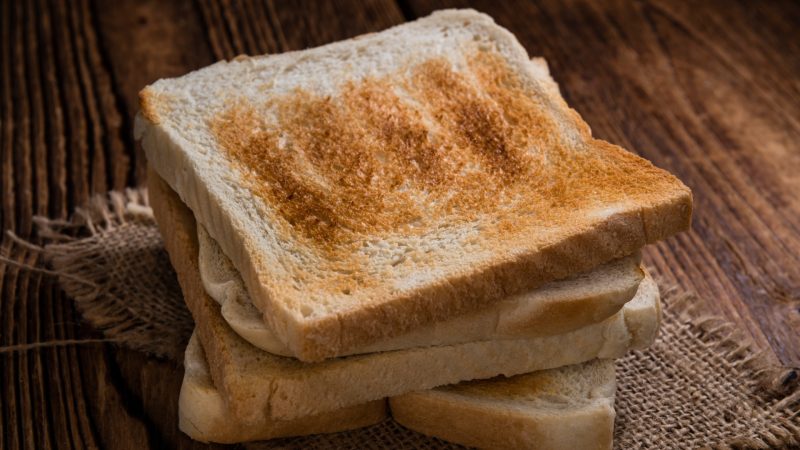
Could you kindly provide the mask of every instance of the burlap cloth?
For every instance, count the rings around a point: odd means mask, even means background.
[[[662,328],[657,342],[647,351],[634,351],[617,362],[618,383],[615,448],[800,448],[800,392],[797,370],[774,367],[725,321],[702,313],[699,299],[669,291],[662,292],[664,311]],[[179,362],[193,326],[147,202],[146,191],[130,190],[95,199],[84,208],[78,210],[70,221],[38,220],[40,235],[49,243],[42,250],[63,288],[75,301],[84,318],[112,340],[130,347]],[[389,419],[383,423],[356,431],[248,444],[246,448],[412,448],[417,449],[456,448],[451,444],[416,433]]]

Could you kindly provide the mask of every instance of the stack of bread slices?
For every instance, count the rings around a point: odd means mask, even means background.
[[[543,60],[530,58],[514,37],[488,17],[470,10],[449,10],[377,33],[304,51],[221,62],[175,79],[160,80],[142,91],[136,133],[149,159],[149,199],[196,327],[185,357],[185,376],[180,397],[180,429],[197,440],[227,443],[342,431],[375,424],[389,417],[416,431],[466,445],[493,448],[610,448],[613,436],[615,383],[613,360],[654,341],[660,319],[659,290],[641,264],[640,249],[689,227],[692,203],[690,191],[678,179],[628,151],[592,137],[588,126],[564,101]]]

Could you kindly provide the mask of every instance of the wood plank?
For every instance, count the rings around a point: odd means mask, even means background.
[[[63,94],[59,84],[60,79],[55,52],[58,45],[55,40],[51,15],[49,9],[42,6],[44,0],[29,3],[39,17],[36,28],[39,39],[39,56],[38,61],[40,65],[42,89],[46,106],[45,125],[47,140],[46,145],[47,155],[41,159],[46,166],[48,183],[48,209],[47,216],[52,217],[65,217],[68,210],[67,177],[66,136],[64,119]]]
[[[363,1],[319,2],[304,0],[295,3],[292,8],[278,8],[273,6],[275,33],[288,47],[283,50],[297,50],[317,46],[371,32],[378,31],[403,22],[404,20],[401,10],[395,2],[378,0]]]
[[[786,8],[760,7],[731,2],[705,2],[689,5],[665,1],[640,2],[633,5],[623,2],[539,2],[515,3],[480,1],[473,5],[513,32],[532,55],[544,55],[569,104],[578,110],[591,126],[595,135],[637,152],[681,177],[694,191],[696,206],[693,231],[648,249],[646,260],[662,277],[664,284],[674,284],[702,295],[714,310],[741,324],[763,348],[771,348],[783,364],[800,365],[800,313],[800,228],[797,192],[800,157],[795,144],[800,136],[800,96],[796,77],[800,54],[796,4]],[[411,0],[408,10],[417,17],[456,3]]]
[[[42,381],[43,387],[47,393],[48,400],[47,404],[48,410],[48,416],[51,428],[52,442],[59,442],[63,445],[71,441],[70,433],[71,429],[69,422],[70,417],[66,408],[65,382],[61,374],[61,368],[67,362],[63,356],[63,349],[54,349],[46,352],[42,352],[47,375]],[[58,340],[59,334],[56,330],[56,318],[61,316],[52,308],[42,308],[44,312],[41,317],[42,322],[41,326],[44,331],[44,338],[48,340]],[[54,281],[49,280],[50,287],[46,286],[40,292],[44,305],[53,305],[57,307],[61,307],[57,300],[65,300],[59,297],[59,289]],[[57,302],[47,302],[53,299]]]
[[[95,137],[95,145],[100,147],[106,161],[105,169],[108,187],[120,190],[129,184],[128,176],[130,160],[127,155],[123,138],[130,137],[130,130],[127,126],[124,134],[121,128],[123,124],[117,101],[118,93],[113,91],[110,78],[109,62],[101,54],[95,28],[94,15],[90,8],[89,0],[81,0],[73,10],[73,15],[80,18],[80,30],[85,43],[84,50],[84,58],[87,68],[86,78],[89,82],[86,88],[87,93],[94,101],[94,111],[102,112],[97,121],[97,129],[103,131]]]
[[[22,45],[27,39],[26,27],[21,25],[26,23],[25,8],[17,7],[14,15],[15,25],[12,39],[15,44],[13,48],[13,64],[14,72],[12,84],[12,97],[14,113],[13,119],[14,127],[14,138],[13,142],[15,190],[15,203],[18,220],[15,225],[16,229],[25,234],[30,233],[33,198],[32,187],[31,152],[31,118],[28,80],[26,66],[26,45]]]
[[[135,168],[128,180],[129,185],[139,185],[143,183],[146,170],[146,162],[140,148],[133,140],[133,119],[138,109],[138,91],[159,78],[178,76],[214,62],[202,28],[202,21],[198,12],[190,2],[166,2],[126,0],[113,1],[93,1],[91,8],[98,46],[110,83],[109,89],[113,92],[116,105],[120,111],[120,132],[127,151]],[[104,111],[111,106],[106,105]]]
[[[104,191],[111,185],[120,186],[127,184],[128,168],[114,118],[120,116],[111,97],[96,41],[87,29],[91,26],[91,15],[86,2],[73,5],[39,2],[3,2],[1,54],[4,62],[0,77],[0,120],[2,160],[2,230],[12,229],[24,237],[31,236],[33,212],[64,217],[73,204],[84,202],[92,189]],[[0,445],[5,448],[100,448],[96,425],[112,422],[117,429],[109,429],[102,439],[107,449],[119,435],[127,438],[122,442],[131,449],[147,446],[147,433],[137,418],[129,416],[120,394],[106,388],[113,373],[105,363],[103,346],[89,348],[51,348],[28,352],[0,354],[0,377],[3,385],[0,397],[0,419],[4,430]],[[0,343],[4,345],[86,336],[87,330],[78,331],[80,318],[52,280],[44,281],[41,275],[1,264],[0,289],[2,296]],[[0,248],[15,261],[30,264],[34,262],[32,253],[17,249],[4,234]]]
[[[207,0],[199,2],[208,39],[216,59],[229,59],[241,54],[253,55],[300,49],[323,44],[386,28],[403,21],[402,15],[396,4],[390,1],[375,0],[363,2],[324,2],[302,1],[276,6],[275,2],[269,0],[264,2],[248,0],[218,2]]]
[[[25,60],[26,72],[29,78],[31,87],[30,91],[31,115],[32,120],[31,131],[31,145],[32,149],[31,162],[34,180],[32,184],[36,195],[33,199],[32,212],[38,214],[47,214],[49,201],[49,181],[47,164],[46,127],[44,95],[39,64],[40,52],[40,41],[36,26],[28,26],[25,38],[28,42]],[[25,12],[29,22],[36,13],[33,2],[26,4]],[[27,233],[31,230],[23,230],[23,233]]]
[[[4,132],[3,161],[3,176],[8,178],[4,194],[10,198],[4,198],[3,207],[12,219],[6,223],[13,229],[23,228],[27,217],[31,215],[30,167],[26,160],[30,153],[30,141],[29,136],[30,122],[27,93],[27,81],[24,77],[25,68],[24,61],[25,22],[24,8],[6,8],[3,17],[11,21],[6,29],[4,56],[4,87],[10,90],[3,97],[7,100],[3,113]],[[34,434],[25,424],[30,421],[31,406],[25,383],[27,376],[27,356],[19,355],[5,363],[4,424],[9,433],[3,440],[7,448],[31,448],[35,445]],[[4,342],[16,342],[25,331],[26,323],[16,319],[25,303],[17,300],[19,294],[23,295],[27,277],[18,270],[12,270],[3,278],[4,299],[14,299],[4,302],[4,327],[7,332]],[[20,253],[15,260],[23,262],[26,256]]]
[[[0,201],[3,205],[0,209],[1,225],[4,230],[12,228],[15,220],[14,207],[13,162],[13,105],[11,97],[12,90],[11,86],[13,61],[11,53],[12,49],[10,44],[12,31],[11,8],[10,2],[5,2],[0,5],[3,9],[0,18],[1,23],[0,30],[3,44],[0,48],[0,60],[2,64],[0,68],[2,75],[2,87],[0,101],[0,112],[3,119],[0,123],[0,172],[2,176],[0,180]]]
[[[70,34],[68,18],[65,5],[57,3],[51,10],[52,18],[51,23],[53,30],[56,52],[55,52],[58,70],[58,80],[61,88],[65,137],[65,151],[67,167],[67,204],[69,209],[73,208],[83,200],[89,197],[90,191],[88,134],[86,120],[85,110],[79,87],[78,76],[74,61],[75,57]]]
[[[68,5],[64,12],[67,18],[69,36],[72,40],[78,83],[75,91],[80,93],[85,115],[85,123],[87,136],[86,143],[88,152],[90,189],[90,193],[103,193],[108,191],[108,184],[106,178],[106,166],[105,149],[102,142],[103,130],[93,90],[93,83],[89,73],[89,67],[92,63],[86,56],[86,46],[83,31],[86,27],[81,19],[79,9],[73,5]]]

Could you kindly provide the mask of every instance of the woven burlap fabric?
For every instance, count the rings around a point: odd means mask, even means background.
[[[664,313],[660,337],[649,350],[632,352],[617,362],[618,385],[615,443],[616,448],[800,448],[800,394],[797,371],[773,367],[724,321],[702,313],[701,300],[673,292],[663,294]],[[179,362],[193,325],[148,206],[146,191],[129,190],[97,198],[67,221],[38,220],[41,237],[51,242],[42,250],[64,289],[75,301],[84,318],[114,342]],[[451,444],[415,433],[390,420],[381,424],[355,431],[247,444],[250,449],[287,448],[456,448]]]

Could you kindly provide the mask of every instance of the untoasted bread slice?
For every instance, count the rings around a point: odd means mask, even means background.
[[[599,450],[612,448],[615,412],[614,401],[616,386],[613,360],[595,360],[586,363],[511,377],[467,382],[426,391],[407,394],[390,399],[391,412],[396,421],[412,430],[467,446],[491,449],[515,449],[532,448],[544,450],[573,449]]]
[[[689,228],[692,194],[678,179],[624,149],[592,138],[588,125],[565,103],[543,65],[532,63],[516,38],[485,15],[470,11],[445,11],[372,35],[303,51],[222,62],[175,79],[161,80],[141,91],[141,111],[136,128],[150,164],[173,187],[231,259],[242,276],[253,301],[280,340],[301,360],[317,361],[469,311],[630,254],[647,244]]]
[[[199,277],[197,233],[192,213],[159,177],[149,177],[149,197],[171,261],[176,270],[186,303],[196,322],[196,331],[206,353],[213,379],[233,416],[250,422],[264,416],[286,420],[330,411],[386,397],[472,379],[483,379],[503,374],[508,376],[578,363],[596,358],[616,358],[638,344],[627,328],[626,313],[629,304],[637,304],[636,297],[625,305],[621,312],[602,322],[569,333],[538,338],[503,340],[403,350],[339,358],[311,364],[269,354],[249,344],[232,331],[220,314],[219,305],[207,295]],[[656,322],[658,297],[656,292],[644,300],[651,314],[641,314]]]
[[[251,422],[246,422],[233,418],[227,409],[222,396],[213,384],[204,352],[197,338],[193,333],[186,350],[184,361],[185,372],[179,399],[179,428],[193,439],[204,442],[235,443],[284,437],[336,432],[354,429],[378,423],[388,418],[386,400],[377,400],[365,404],[352,406],[336,411],[285,421],[276,421],[263,416]]]
[[[597,269],[562,280],[551,282],[530,292],[509,297],[482,310],[420,327],[404,334],[346,352],[340,356],[393,350],[481,341],[550,335],[568,332],[606,319],[615,313],[634,296],[643,277],[639,252],[637,254],[607,263]],[[277,355],[293,356],[290,350],[276,336],[261,314],[252,304],[240,276],[220,247],[207,233],[202,226],[198,225],[199,267],[202,281],[208,294],[220,304],[222,316],[235,332],[256,347]]]

